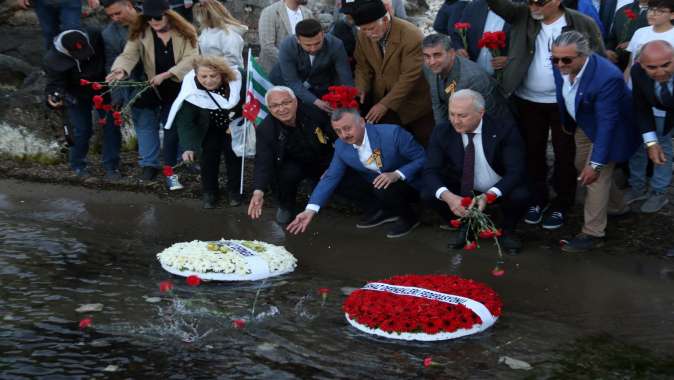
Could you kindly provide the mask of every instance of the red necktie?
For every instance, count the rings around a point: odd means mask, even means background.
[[[465,133],[468,138],[468,143],[464,150],[464,154],[463,169],[461,181],[461,196],[471,196],[473,191],[474,181],[475,152],[475,148],[473,140],[475,133]]]

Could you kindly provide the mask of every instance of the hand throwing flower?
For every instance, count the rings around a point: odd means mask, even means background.
[[[467,209],[467,214],[463,217],[459,219],[451,220],[450,223],[453,227],[465,226],[467,231],[466,236],[466,241],[463,249],[467,251],[473,251],[479,248],[478,239],[493,239],[497,248],[497,252],[498,256],[497,265],[499,275],[492,272],[495,276],[503,275],[504,271],[500,267],[503,263],[503,257],[498,238],[502,236],[502,231],[495,226],[490,217],[479,208],[480,203],[484,201],[488,204],[494,203],[498,197],[494,194],[490,193],[483,193],[473,198],[469,197],[463,197],[460,204]]]

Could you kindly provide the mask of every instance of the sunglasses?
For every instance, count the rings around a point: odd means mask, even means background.
[[[552,0],[528,0],[528,4],[531,5],[535,5],[541,7],[542,7],[549,3]]]
[[[560,61],[564,64],[567,65],[572,63],[574,59],[579,57],[581,55],[575,55],[577,56],[569,57],[562,57],[560,58],[556,57],[552,57],[550,58],[552,62],[554,65],[558,65]]]
[[[164,16],[162,15],[160,16],[150,16],[150,20],[151,19],[155,21],[160,21],[162,20]]]

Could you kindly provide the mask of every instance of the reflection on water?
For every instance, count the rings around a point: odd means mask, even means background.
[[[197,205],[168,203],[138,195],[74,195],[55,186],[48,197],[23,191],[19,189],[0,195],[0,319],[0,372],[3,378],[104,378],[114,369],[123,377],[222,378],[407,378],[428,376],[439,378],[509,378],[523,375],[497,363],[502,354],[531,362],[542,375],[554,359],[556,348],[592,331],[608,331],[618,336],[662,348],[672,343],[672,278],[662,277],[663,263],[613,257],[609,262],[562,258],[541,251],[521,258],[499,282],[484,275],[493,259],[473,254],[446,253],[439,231],[420,231],[414,238],[395,242],[376,239],[351,228],[353,221],[343,215],[318,222],[311,235],[286,240],[283,230],[268,219],[255,224],[246,220],[242,210],[203,212]],[[369,279],[409,272],[450,272],[490,282],[505,298],[505,314],[492,329],[480,335],[446,343],[403,343],[367,336],[348,326],[340,308],[346,293]],[[296,273],[262,283],[207,283],[193,289],[161,269],[153,255],[176,241],[197,239],[212,240],[222,237],[265,240],[286,246],[297,255],[301,265]],[[102,303],[103,311],[84,314],[74,310],[87,303]],[[171,277],[176,287],[171,294],[159,293],[158,283]],[[93,318],[93,328],[82,332],[77,324],[85,315]],[[333,289],[323,307],[316,289],[323,287]],[[421,361],[429,355],[442,366],[424,370]],[[241,330],[232,324],[236,318],[247,321]]]

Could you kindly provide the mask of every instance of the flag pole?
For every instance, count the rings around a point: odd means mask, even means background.
[[[243,145],[243,150],[241,167],[240,186],[240,195],[244,194],[243,193],[244,179],[244,166],[246,154],[247,131],[249,126],[249,122],[247,118],[243,116],[244,122]],[[251,80],[250,76],[251,58],[251,47],[248,51],[246,74],[246,89],[245,94],[246,100],[244,101],[244,105],[246,103],[250,87]]]

